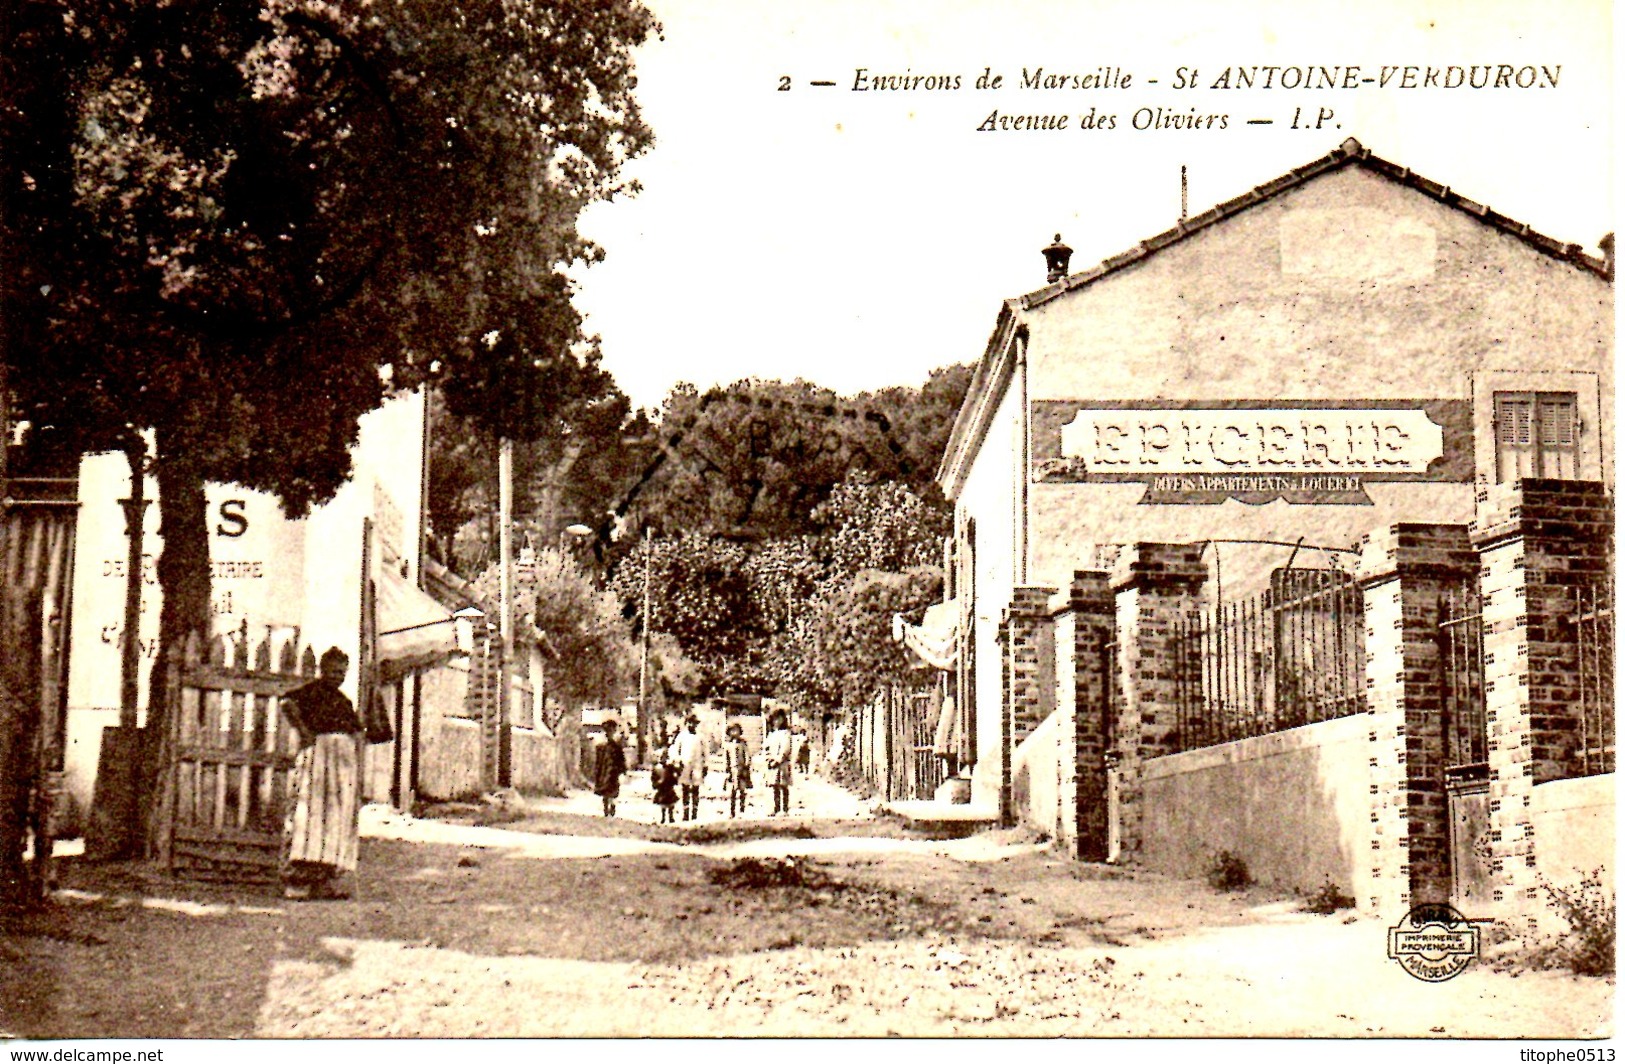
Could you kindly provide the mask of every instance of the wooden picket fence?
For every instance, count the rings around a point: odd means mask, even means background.
[[[252,649],[245,630],[204,642],[195,634],[169,652],[166,675],[169,716],[158,858],[173,876],[235,882],[274,882],[278,877],[292,766],[299,746],[296,731],[281,712],[282,695],[317,676],[317,659],[311,647],[299,648],[297,631],[274,647],[270,633]]]

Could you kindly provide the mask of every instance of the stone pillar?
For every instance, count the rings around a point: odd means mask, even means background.
[[[1493,896],[1503,917],[1529,916],[1538,905],[1535,837],[1529,809],[1535,785],[1581,774],[1577,643],[1574,623],[1577,587],[1608,586],[1613,556],[1613,503],[1604,485],[1597,482],[1530,479],[1482,490],[1472,540],[1479,553],[1483,609],[1486,713],[1489,727],[1491,865],[1496,884]]]
[[[1073,718],[1075,830],[1076,854],[1080,860],[1102,862],[1107,858],[1106,779],[1105,755],[1110,739],[1108,712],[1112,704],[1110,685],[1116,684],[1115,670],[1108,671],[1116,632],[1116,613],[1108,573],[1101,571],[1076,571],[1071,585],[1068,633],[1072,639],[1063,645],[1060,636],[1063,628],[1057,627],[1057,659],[1065,654],[1071,659],[1071,703]]]
[[[1012,590],[1011,602],[1002,615],[998,633],[1002,651],[1002,678],[1000,820],[1007,827],[1016,821],[1012,791],[1012,759],[1014,748],[1041,722],[1053,706],[1053,688],[1045,689],[1041,642],[1050,637],[1048,602],[1056,589],[1037,587],[1018,587]]]
[[[1123,549],[1110,576],[1109,587],[1114,594],[1117,640],[1117,663],[1121,693],[1110,749],[1118,755],[1118,787],[1122,862],[1135,862],[1144,836],[1141,827],[1144,815],[1140,778],[1142,762],[1174,752],[1177,727],[1177,693],[1181,685],[1172,641],[1174,624],[1197,613],[1207,573],[1202,544],[1139,543]]]
[[[1400,523],[1370,533],[1362,540],[1359,573],[1363,593],[1366,633],[1366,678],[1371,747],[1372,895],[1363,900],[1382,919],[1397,920],[1415,904],[1448,901],[1451,889],[1448,838],[1448,810],[1444,779],[1445,744],[1441,728],[1444,678],[1439,639],[1440,610],[1445,593],[1471,583],[1477,565],[1465,525]]]

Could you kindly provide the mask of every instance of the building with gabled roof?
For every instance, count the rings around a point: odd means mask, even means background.
[[[1335,724],[1345,747],[1299,837],[1329,836],[1281,864],[1283,878],[1324,875],[1359,889],[1377,881],[1370,837],[1373,752],[1360,724],[1381,699],[1386,658],[1365,639],[1383,566],[1434,534],[1420,571],[1454,574],[1423,607],[1404,599],[1405,625],[1441,634],[1441,596],[1494,597],[1477,573],[1491,568],[1492,529],[1519,521],[1521,484],[1590,484],[1579,508],[1612,506],[1613,237],[1596,254],[1556,240],[1347,140],[1333,151],[1075,274],[1060,236],[1045,250],[1046,285],[1002,304],[937,475],[956,512],[951,592],[960,619],[955,681],[973,804],[1054,832],[1089,857],[1117,856],[1185,872],[1197,857],[1152,803],[1162,788],[1181,811],[1223,809],[1233,826],[1255,816],[1235,794],[1175,781],[1164,758]],[[1464,768],[1458,750],[1401,787],[1400,806],[1444,802],[1444,769]],[[1421,704],[1402,678],[1399,763]],[[1574,561],[1600,589],[1611,564],[1611,525],[1605,560]],[[1495,665],[1481,663],[1466,681],[1476,699]],[[1091,698],[1108,706],[1092,726],[1084,718]],[[1446,844],[1431,836],[1406,840],[1413,851]],[[1398,860],[1386,875],[1404,879],[1414,862]],[[1266,837],[1282,824],[1241,828]],[[1581,538],[1603,535],[1587,517]]]

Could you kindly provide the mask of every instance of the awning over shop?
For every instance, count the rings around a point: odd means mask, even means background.
[[[386,569],[377,582],[378,665],[382,669],[397,674],[416,668],[437,664],[457,651],[455,624],[451,611],[409,581]]]
[[[900,615],[893,615],[893,639],[903,643],[923,661],[934,668],[948,670],[954,667],[957,655],[956,629],[959,616],[959,604],[955,599],[928,607],[919,625],[912,624]]]

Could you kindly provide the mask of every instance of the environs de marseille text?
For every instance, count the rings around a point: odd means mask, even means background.
[[[1489,63],[1432,65],[1243,65],[1222,67],[1216,75],[1204,78],[1198,66],[1178,66],[1168,84],[1175,89],[1351,90],[1362,89],[1557,89],[1560,82],[1562,64]],[[924,73],[879,71],[866,67],[855,68],[851,91],[958,91],[968,87],[980,90],[1018,89],[1027,90],[1121,90],[1163,83],[1160,78],[1143,78],[1112,64],[1077,70],[1022,66],[1019,77],[1006,75],[988,66],[978,75],[933,71]]]
[[[1562,64],[1510,63],[1463,63],[1457,64],[1231,65],[1214,69],[1188,65],[1176,66],[1171,77],[1150,76],[1110,64],[1076,68],[1045,66],[1021,67],[1019,75],[997,71],[989,64],[978,75],[947,71],[916,72],[910,67],[901,72],[855,67],[849,89],[865,93],[943,93],[1014,90],[1047,94],[1078,92],[1120,92],[1137,88],[1147,92],[1210,90],[1352,91],[1361,89],[1442,90],[1558,89]],[[975,126],[978,132],[1089,130],[1226,130],[1243,123],[1230,113],[1174,104],[1164,99],[1119,109],[1091,107],[1087,114],[1058,111],[1015,113],[995,108]],[[1331,108],[1321,107],[1313,118],[1296,108],[1290,119],[1290,128],[1323,128],[1335,118]],[[1251,116],[1246,124],[1274,124],[1274,120]],[[783,78],[780,88],[788,88],[789,78]]]

